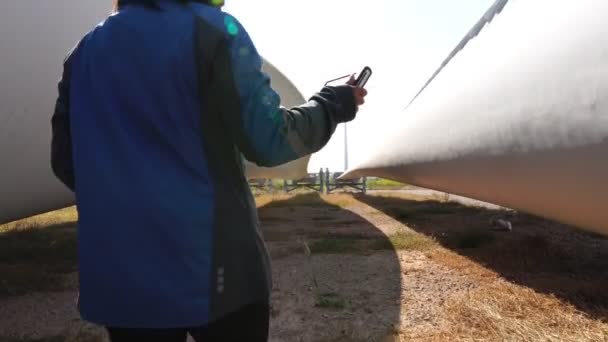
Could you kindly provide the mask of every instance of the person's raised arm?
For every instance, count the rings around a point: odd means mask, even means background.
[[[351,121],[355,116],[359,105],[363,103],[366,90],[348,85],[325,87],[305,104],[288,109],[280,106],[280,98],[276,91],[271,88],[269,78],[262,70],[262,60],[245,29],[233,18],[227,15],[225,21],[228,39],[220,43],[213,60],[214,84],[219,107],[222,111],[222,116],[239,149],[250,162],[269,167],[279,165],[320,150],[329,140],[338,123]]]

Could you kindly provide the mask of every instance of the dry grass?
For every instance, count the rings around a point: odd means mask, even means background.
[[[417,339],[432,341],[443,341],[447,340],[464,341],[608,341],[608,322],[601,320],[601,314],[595,318],[577,308],[573,305],[551,294],[539,293],[528,287],[505,281],[495,272],[465,257],[440,247],[426,253],[429,258],[475,280],[478,286],[474,289],[445,303],[442,309],[446,322],[445,329],[425,336],[406,336],[406,340]],[[598,308],[598,312],[602,312],[604,308]]]
[[[435,240],[431,238],[418,233],[412,232],[398,232],[398,233],[388,236],[391,247],[396,250],[421,251],[425,251],[430,250],[438,246]]]
[[[604,322],[592,319],[574,308],[552,296],[537,293],[530,289],[503,281],[499,281],[474,290],[445,304],[446,317],[449,323],[449,331],[440,333],[439,339],[448,338],[452,340],[480,340],[547,341],[605,341],[608,337],[608,325]]]
[[[403,200],[422,202],[429,201],[441,203],[451,203],[446,201],[446,194],[442,193],[422,194],[413,193],[396,191],[389,191],[379,190],[371,194],[366,195],[356,194],[353,196],[360,198],[372,199],[375,202],[380,204],[385,203],[390,206],[390,203],[396,200],[402,199]]]
[[[425,253],[430,259],[475,280],[477,287],[447,301],[441,308],[439,313],[445,321],[442,329],[427,331],[423,334],[412,335],[400,330],[394,340],[455,341],[608,341],[608,322],[578,309],[573,305],[551,294],[539,293],[528,287],[515,284],[502,279],[497,273],[465,257],[443,248],[438,248]]]
[[[2,225],[0,225],[0,234],[10,231],[27,229],[33,227],[37,227],[42,228],[58,224],[75,223],[77,220],[78,215],[75,207],[69,207],[67,208],[42,214],[34,216]]]
[[[308,207],[325,207],[333,205],[338,207],[345,208],[358,203],[357,199],[348,194],[333,194],[327,195],[315,193],[293,194],[288,194],[280,193],[278,194],[264,194],[256,197],[256,203],[258,208],[263,207],[295,207],[299,206]]]
[[[446,266],[452,270],[456,271],[459,273],[473,278],[477,281],[483,281],[487,279],[495,279],[499,277],[496,272],[492,271],[478,263],[474,262],[470,259],[466,257],[444,248],[438,248],[426,252],[426,256],[433,261]]]
[[[433,200],[429,201],[430,200],[422,201],[412,204],[406,207],[400,207],[396,206],[387,208],[388,214],[399,219],[406,219],[417,218],[426,216],[441,215],[449,215],[458,214],[473,215],[482,209],[475,207],[470,207],[455,203],[445,203]]]
[[[265,193],[255,197],[256,204],[258,208],[267,206],[267,205],[271,203],[275,203],[285,201],[295,197],[294,195],[284,194],[285,193],[271,194]]]
[[[410,232],[400,232],[383,238],[378,238],[366,236],[356,235],[336,234],[326,238],[314,240],[310,243],[310,249],[312,253],[323,254],[369,254],[375,251],[386,250],[421,251],[426,251],[438,246],[434,240],[418,233]]]
[[[440,199],[402,193],[388,197],[341,194],[323,195],[308,193],[295,195],[265,194],[256,197],[257,207],[290,209],[272,209],[263,214],[263,222],[272,227],[266,235],[267,242],[285,243],[303,236],[309,243],[310,252],[318,254],[315,258],[339,258],[375,260],[378,256],[392,254],[385,251],[415,251],[415,253],[400,253],[411,268],[423,270],[443,268],[450,270],[433,280],[441,281],[445,277],[476,286],[458,287],[459,291],[436,306],[433,311],[441,325],[416,329],[396,328],[397,338],[404,340],[445,341],[608,341],[608,297],[604,280],[606,269],[605,255],[600,248],[604,238],[571,233],[550,223],[525,217],[515,217],[513,233],[488,232],[488,219],[495,211],[449,203],[442,203]],[[75,270],[75,223],[78,217],[73,207],[0,226],[0,296],[61,289],[63,274]],[[309,305],[324,310],[323,314],[349,313],[355,309],[341,288],[337,286],[326,292],[310,292],[312,299]],[[416,231],[401,230],[388,236],[378,235],[377,222],[398,222]],[[429,289],[431,281],[425,281],[422,286],[408,289],[413,297]],[[372,212],[366,213],[366,204],[374,208],[374,220],[370,219]],[[420,273],[410,272],[403,277],[420,277]],[[296,207],[318,208],[314,210],[291,210]],[[59,337],[31,341],[60,341]],[[417,254],[422,258],[417,261],[408,258]],[[286,247],[301,249],[300,244]]]
[[[495,235],[491,232],[486,229],[471,229],[459,231],[450,236],[451,243],[458,248],[463,249],[471,249],[478,248],[495,241]]]

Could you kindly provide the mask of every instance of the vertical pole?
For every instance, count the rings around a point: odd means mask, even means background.
[[[325,179],[323,169],[322,167],[319,172],[319,183],[320,181],[319,190],[320,193],[324,193],[324,188],[325,186],[324,177]]]
[[[347,125],[345,122],[344,127],[344,171],[345,173],[348,169],[348,146],[347,139],[348,141],[347,130]]]
[[[327,167],[325,170],[326,177],[325,178],[325,185],[326,183],[325,192],[327,194],[329,194],[331,190],[330,177],[329,169]]]

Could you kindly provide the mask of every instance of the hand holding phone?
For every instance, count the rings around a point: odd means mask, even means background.
[[[352,87],[353,93],[355,100],[356,105],[359,106],[365,103],[365,96],[367,95],[367,91],[364,87],[372,75],[372,71],[370,67],[365,66],[356,79],[354,79],[352,74],[347,75],[330,80],[325,83],[325,86],[327,86],[334,82],[350,77],[350,80],[346,84]]]

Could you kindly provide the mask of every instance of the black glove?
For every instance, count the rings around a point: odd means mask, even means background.
[[[349,85],[341,85],[339,86],[326,86],[318,93],[312,96],[310,100],[314,100],[322,105],[326,113],[331,116],[334,122],[341,123],[352,121],[355,117],[358,109],[353,91],[353,87]]]

